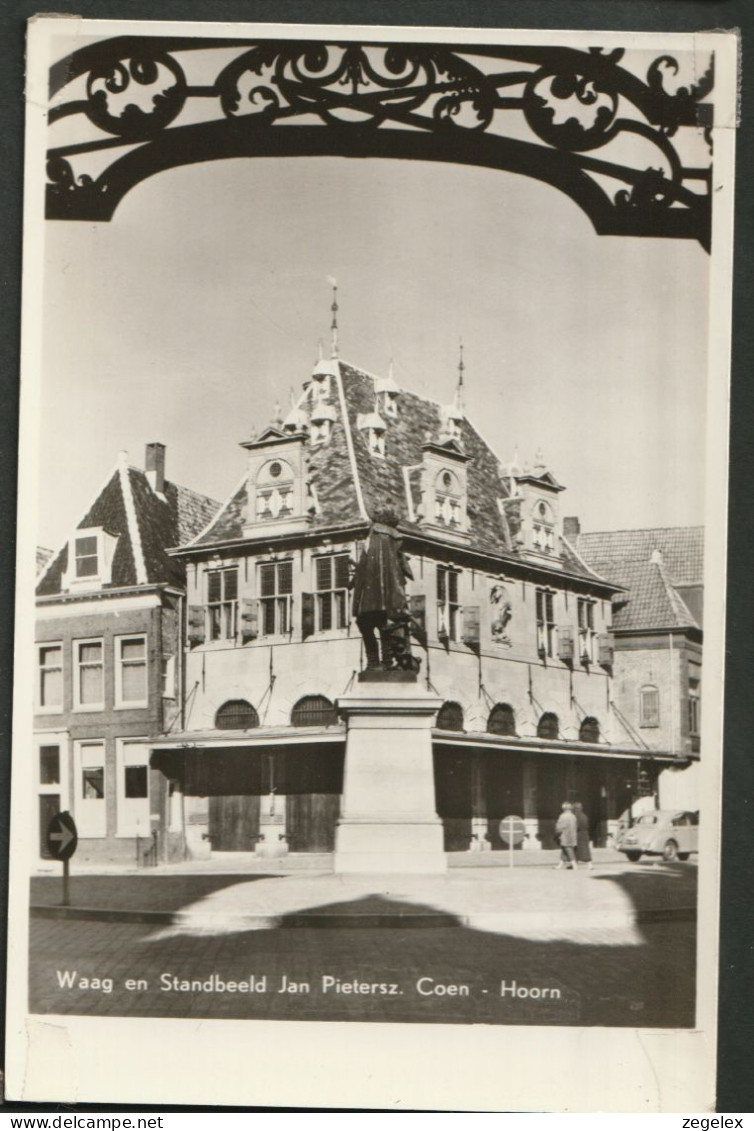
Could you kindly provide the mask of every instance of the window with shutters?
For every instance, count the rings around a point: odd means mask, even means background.
[[[450,528],[458,528],[462,525],[463,515],[463,491],[458,479],[451,471],[444,469],[439,474],[435,483],[435,521]]]
[[[338,721],[337,713],[332,702],[324,696],[318,695],[311,695],[302,698],[294,705],[291,716],[291,726],[329,726],[336,725]]]
[[[579,657],[583,662],[590,663],[594,661],[594,609],[596,601],[586,598],[578,598],[577,603],[578,630],[579,640]]]
[[[437,566],[437,610],[438,616],[437,633],[439,639],[449,641],[457,641],[460,616],[459,591],[459,572],[449,567]]]
[[[497,703],[492,709],[489,716],[486,729],[488,733],[504,736],[516,736],[515,714],[512,707],[506,703]]]
[[[207,638],[211,640],[235,639],[237,632],[238,588],[238,567],[229,568],[209,569],[205,573],[206,583]]]
[[[535,549],[546,554],[552,554],[554,550],[554,518],[551,508],[543,500],[538,500],[535,505],[532,516],[532,543]]]
[[[552,657],[554,653],[555,632],[554,609],[554,591],[537,588],[536,594],[537,646],[540,656],[547,656]]]
[[[277,562],[260,563],[259,575],[260,634],[264,636],[283,635],[291,634],[292,625],[293,563],[290,559]]]
[[[145,635],[115,637],[115,665],[116,669],[115,692],[115,708],[146,706],[148,701],[147,678],[147,644]]]
[[[104,709],[104,648],[102,639],[91,639],[73,641],[74,673],[74,709],[91,711]]]
[[[315,631],[323,632],[332,629],[348,628],[349,618],[349,556],[346,552],[317,557],[314,561],[315,571]]]
[[[46,643],[38,646],[38,672],[37,695],[38,709],[42,711],[59,711],[63,704],[63,649],[61,643]]]
[[[660,724],[660,712],[659,689],[654,685],[645,685],[640,689],[639,696],[640,701],[639,706],[640,726],[645,727],[658,727]]]

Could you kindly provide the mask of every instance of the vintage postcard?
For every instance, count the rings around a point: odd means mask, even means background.
[[[671,1111],[714,1108],[728,366],[737,39],[730,33],[676,35],[119,22],[40,17],[30,23],[9,998],[8,1097],[27,1100],[504,1110]]]

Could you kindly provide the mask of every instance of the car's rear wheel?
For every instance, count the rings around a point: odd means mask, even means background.
[[[639,851],[630,851],[626,853],[627,859],[632,862],[638,862],[641,857],[642,853]]]
[[[690,852],[678,852],[678,860],[683,861],[687,861],[690,856]]]
[[[662,854],[663,858],[666,862],[673,862],[679,858],[677,842],[671,839],[665,843]]]

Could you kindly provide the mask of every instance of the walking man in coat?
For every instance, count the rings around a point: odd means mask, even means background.
[[[578,831],[577,820],[570,802],[566,801],[562,805],[562,810],[557,820],[555,828],[555,835],[561,849],[561,859],[556,866],[557,869],[575,869],[576,852],[575,852],[578,841]]]
[[[593,866],[590,844],[590,835],[589,820],[581,802],[575,802],[573,808],[577,823],[576,863],[586,863],[588,870],[592,870]]]

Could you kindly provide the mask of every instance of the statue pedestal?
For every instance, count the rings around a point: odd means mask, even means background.
[[[347,733],[342,814],[337,828],[334,867],[335,873],[443,873],[446,869],[442,823],[436,814],[431,729],[442,700],[420,688],[415,676],[411,679],[375,678],[371,672],[368,680],[360,681],[354,693],[338,700],[337,708],[346,721]]]

